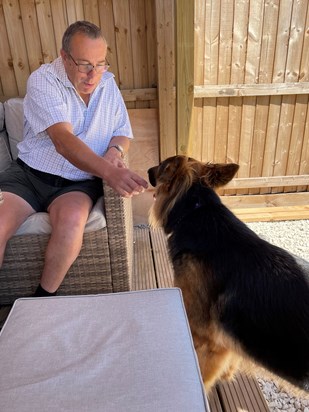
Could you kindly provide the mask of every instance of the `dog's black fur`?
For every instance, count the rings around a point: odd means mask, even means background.
[[[198,327],[205,325],[214,319],[219,328],[239,346],[244,353],[267,369],[305,391],[309,391],[309,276],[288,252],[267,242],[259,237],[223,205],[219,197],[215,192],[216,182],[208,178],[208,184],[199,176],[182,196],[178,198],[163,222],[164,231],[169,235],[168,242],[170,255],[175,271],[175,286],[178,278],[187,276],[188,280],[179,282],[181,289],[190,288],[190,274],[186,273],[188,261],[199,262],[196,270],[201,271],[199,290],[195,292],[196,302],[185,302],[190,307],[196,303],[197,308],[203,304],[204,312],[191,316],[200,319]],[[166,184],[158,166],[148,170],[150,183],[155,187]],[[176,179],[182,179],[181,174],[175,166],[174,175],[169,177],[169,186],[163,194],[158,192],[157,196],[167,197],[164,201],[168,202],[169,192]],[[164,212],[163,208],[154,212],[159,218]],[[177,157],[166,160],[171,163]],[[188,315],[190,320],[190,308]],[[207,368],[207,358],[205,362]]]

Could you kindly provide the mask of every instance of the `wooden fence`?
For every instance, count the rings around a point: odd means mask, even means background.
[[[67,25],[78,19],[87,19],[101,26],[109,43],[108,58],[128,108],[140,109],[158,106],[160,138],[158,150],[161,159],[181,152],[205,161],[236,162],[240,164],[238,178],[224,193],[236,204],[262,204],[272,205],[308,203],[309,165],[309,115],[308,104],[309,80],[309,0],[47,0],[0,0],[0,101],[12,96],[24,96],[29,74],[43,63],[52,61],[59,53],[62,35]]]
[[[282,204],[309,203],[308,193],[291,195],[290,192],[307,192],[309,181],[309,115],[308,104],[309,82],[309,4],[307,0],[232,0],[196,0],[194,4],[183,1],[177,3],[179,9],[176,13],[177,36],[182,38],[178,45],[180,59],[177,63],[177,153],[187,153],[199,159],[223,162],[235,162],[240,164],[238,179],[231,183],[226,194],[246,194],[263,196],[233,197],[232,203]],[[285,197],[270,196],[274,193],[289,193]]]

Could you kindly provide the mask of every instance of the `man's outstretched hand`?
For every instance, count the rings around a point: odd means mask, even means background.
[[[147,189],[148,185],[147,181],[134,172],[127,168],[121,167],[116,167],[112,165],[111,166],[108,173],[104,180],[105,180],[108,185],[120,195],[127,198],[143,193],[145,189]]]

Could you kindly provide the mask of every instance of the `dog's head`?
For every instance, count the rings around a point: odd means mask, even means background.
[[[239,166],[233,163],[229,164],[214,164],[201,162],[189,157],[177,155],[177,156],[169,157],[158,165],[153,167],[148,170],[148,174],[151,185],[155,187],[155,192],[154,196],[156,200],[151,208],[149,220],[152,226],[164,226],[166,222],[169,213],[175,204],[190,188],[194,183],[199,182],[200,184],[213,189],[226,185],[234,176],[238,170]]]

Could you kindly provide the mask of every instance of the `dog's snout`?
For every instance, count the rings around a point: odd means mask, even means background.
[[[154,187],[156,186],[156,184],[155,169],[157,168],[153,167],[149,169],[147,170],[149,171],[147,171],[150,184]]]

